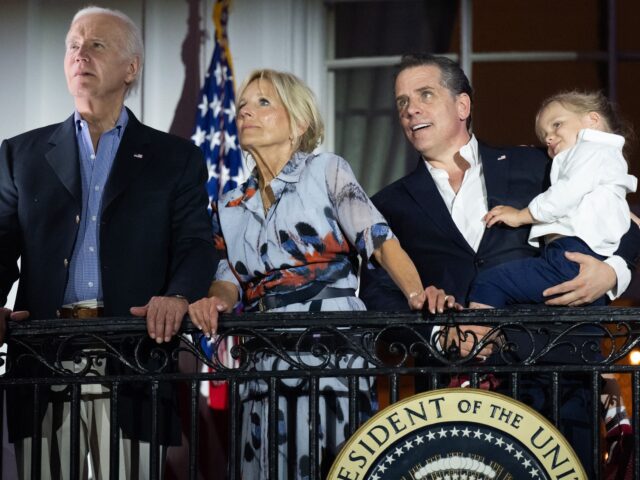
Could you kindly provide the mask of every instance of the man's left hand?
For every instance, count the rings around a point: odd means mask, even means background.
[[[132,315],[140,317],[146,317],[149,336],[158,343],[169,342],[174,335],[178,332],[182,321],[188,310],[189,303],[185,298],[177,297],[170,297],[156,296],[151,298],[147,305],[138,307],[131,307],[130,311]]]
[[[588,304],[603,296],[616,285],[617,279],[614,269],[606,263],[599,260],[589,255],[575,252],[565,252],[565,257],[569,260],[580,264],[579,273],[575,278],[545,290],[543,296],[561,295],[546,301],[546,305],[578,306]]]

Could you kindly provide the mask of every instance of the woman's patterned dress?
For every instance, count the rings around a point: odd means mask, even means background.
[[[219,248],[226,249],[227,261],[220,262],[215,279],[234,283],[242,294],[242,301],[248,309],[254,308],[261,297],[279,296],[296,302],[269,311],[277,312],[365,310],[364,304],[355,296],[313,300],[325,287],[357,290],[358,254],[366,262],[383,242],[394,237],[385,220],[370,201],[345,160],[333,154],[308,154],[297,152],[271,183],[275,200],[265,216],[255,170],[244,184],[222,195],[217,206],[221,234],[216,240]],[[309,423],[306,380],[290,379],[283,382],[287,387],[281,389],[278,417],[278,470],[280,478],[309,478],[308,456]],[[241,389],[243,410],[242,439],[242,477],[249,479],[266,479],[268,470],[267,447],[268,390],[266,382],[245,383]],[[325,476],[337,450],[347,437],[348,390],[345,379],[326,378],[320,380],[320,424],[318,428],[322,466]],[[374,395],[373,378],[359,378],[360,408],[364,415],[370,414]],[[264,355],[257,368],[269,371],[290,368],[283,360]],[[333,367],[362,366],[362,360],[343,355],[339,360],[333,359]],[[307,354],[309,364],[318,361]]]

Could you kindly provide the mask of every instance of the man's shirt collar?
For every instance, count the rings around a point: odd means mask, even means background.
[[[129,117],[126,109],[123,104],[119,116],[112,130],[117,129],[116,135],[121,138],[125,128],[128,122]],[[74,123],[76,127],[76,132],[77,134],[88,124],[82,117],[76,108],[74,111]]]
[[[470,168],[473,168],[481,164],[481,160],[478,153],[478,141],[473,133],[470,138],[469,142],[462,147],[459,152],[462,157],[470,164]],[[433,174],[435,170],[442,170],[434,167],[427,161],[425,159],[425,163],[429,172]]]

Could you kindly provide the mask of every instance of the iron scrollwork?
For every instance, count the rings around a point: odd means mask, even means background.
[[[213,355],[207,351],[200,333],[189,321],[185,320],[179,341],[159,346],[147,336],[143,319],[103,319],[92,321],[90,329],[78,322],[71,324],[53,320],[35,321],[27,326],[15,323],[10,326],[9,354],[0,354],[8,375],[19,365],[36,365],[47,375],[81,377],[99,374],[108,363],[133,374],[158,375],[169,372],[181,354],[191,355],[222,377],[259,370],[259,364],[266,357],[274,357],[289,370],[321,372],[335,368],[337,358],[360,358],[359,368],[410,368],[413,360],[419,359],[436,365],[460,368],[469,365],[476,366],[490,354],[501,364],[513,366],[533,366],[547,362],[559,353],[570,356],[574,364],[607,366],[619,361],[640,343],[639,309],[555,309],[467,312],[428,317],[417,314],[382,314],[370,312],[324,312],[312,315],[292,314],[247,314],[235,317],[223,315],[219,328],[219,335],[209,342]],[[225,349],[233,362],[225,361],[220,354]]]

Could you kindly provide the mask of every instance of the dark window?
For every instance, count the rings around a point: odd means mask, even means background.
[[[374,67],[342,68],[335,70],[335,152],[348,160],[366,191],[371,194],[413,169],[418,157],[400,129],[395,106],[393,82],[394,66]],[[335,18],[335,51],[329,54],[336,59],[398,56],[410,52],[424,52],[445,53],[451,50],[451,41],[457,10],[457,2],[448,0],[398,1],[339,1],[327,1]]]

